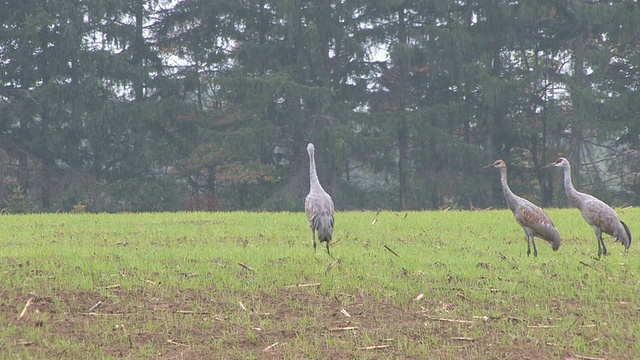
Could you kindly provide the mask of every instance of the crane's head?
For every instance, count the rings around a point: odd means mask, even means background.
[[[307,147],[307,151],[310,153],[314,152],[314,147],[313,143],[309,143]]]
[[[492,167],[495,168],[506,168],[506,164],[503,160],[499,159],[500,160],[497,160],[491,164],[484,167],[482,168],[484,169]]]
[[[560,157],[554,162],[543,167],[543,168],[554,167],[565,167],[569,166],[569,163],[567,159],[563,157]]]

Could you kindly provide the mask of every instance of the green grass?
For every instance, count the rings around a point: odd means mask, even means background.
[[[524,233],[508,211],[366,212],[338,212],[331,259],[320,246],[314,254],[309,230],[303,213],[249,213],[57,214],[4,216],[0,240],[0,358],[274,358],[470,358],[550,358],[582,356],[632,360],[640,352],[639,281],[640,259],[636,242],[626,254],[622,246],[606,238],[610,255],[598,261],[596,237],[576,209],[548,209],[564,240],[559,252],[553,252],[549,244],[537,238],[538,258],[527,257]],[[637,237],[640,229],[635,221],[640,209],[617,209]],[[18,318],[29,298],[33,301],[23,317]]]

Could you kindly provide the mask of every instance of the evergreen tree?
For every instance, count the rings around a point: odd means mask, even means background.
[[[246,3],[233,13],[243,15],[242,21],[236,22],[236,28],[226,28],[221,37],[234,32],[237,43],[230,51],[228,61],[234,64],[232,69],[224,68],[209,77],[217,86],[216,99],[217,108],[201,126],[203,131],[214,143],[202,143],[192,158],[200,167],[208,169],[207,174],[216,178],[210,182],[221,189],[228,189],[241,207],[254,207],[265,201],[264,207],[280,209],[301,209],[300,199],[305,194],[306,154],[306,142],[315,142],[318,149],[328,149],[324,183],[329,191],[335,193],[346,163],[347,140],[350,135],[348,120],[344,116],[354,107],[349,103],[355,96],[348,78],[360,70],[358,63],[364,55],[361,45],[349,38],[349,31],[355,29],[351,11],[342,3],[303,1],[261,1],[256,3]],[[247,203],[241,194],[248,194],[255,199]],[[277,192],[258,194],[265,187]]]
[[[625,1],[511,2],[498,0],[362,1],[261,0],[254,2],[187,0],[166,3],[155,0],[116,1],[10,0],[0,4],[0,109],[0,196],[9,199],[9,186],[14,180],[39,209],[70,211],[82,203],[88,211],[208,209],[303,209],[301,200],[308,189],[306,143],[315,142],[322,181],[340,209],[386,207],[411,209],[503,205],[499,188],[478,167],[499,157],[509,162],[513,190],[548,206],[562,189],[557,177],[538,168],[559,155],[570,157],[575,180],[602,198],[619,202],[634,201],[640,185],[638,98],[638,5]]]
[[[168,145],[163,124],[171,114],[161,82],[162,66],[152,42],[144,30],[157,3],[140,1],[124,5],[119,2],[34,1],[5,2],[1,11],[4,25],[0,38],[3,57],[12,61],[3,61],[3,96],[7,104],[2,114],[7,154],[16,158],[20,169],[19,183],[38,200],[44,210],[69,209],[80,201],[89,198],[91,209],[134,209],[129,202],[133,194],[145,194],[134,210],[158,209],[157,202],[162,195],[157,191],[142,192],[158,178],[157,171],[164,166],[160,160],[167,156]],[[102,194],[109,194],[109,201],[100,203]]]

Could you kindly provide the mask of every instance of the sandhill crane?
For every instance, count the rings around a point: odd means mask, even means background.
[[[332,237],[334,222],[334,205],[330,195],[325,192],[320,183],[317,177],[314,154],[314,145],[310,142],[307,147],[307,151],[309,156],[310,168],[310,190],[305,200],[305,210],[312,233],[314,250],[316,250],[316,239],[315,232],[318,231],[318,238],[321,243],[326,241],[326,247],[327,253],[331,256],[329,248]]]
[[[551,243],[553,250],[557,251],[561,244],[561,238],[559,232],[550,218],[543,210],[529,201],[516,195],[510,190],[507,180],[507,168],[506,163],[502,160],[497,160],[488,166],[483,167],[483,169],[491,167],[500,169],[501,178],[501,184],[505,200],[508,206],[511,210],[516,220],[525,232],[527,240],[527,255],[529,256],[531,252],[531,244],[533,244],[534,253],[534,257],[537,257],[537,249],[533,238],[538,237]]]
[[[564,184],[565,192],[572,205],[578,208],[586,222],[591,226],[594,231],[598,241],[598,259],[602,254],[607,255],[607,250],[604,242],[602,238],[602,232],[606,233],[614,237],[625,246],[625,251],[629,248],[632,238],[631,233],[628,227],[624,222],[620,220],[616,212],[609,206],[602,201],[591,195],[577,191],[572,184],[570,164],[567,159],[560,157],[554,162],[543,167],[562,167],[564,171]]]

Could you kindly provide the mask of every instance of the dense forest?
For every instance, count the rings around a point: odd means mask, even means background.
[[[540,168],[562,155],[571,161],[575,186],[615,205],[640,205],[640,10],[635,1],[370,0],[174,0],[6,0],[0,6],[0,206],[6,212],[239,210],[301,210],[309,186],[307,142],[315,143],[319,178],[339,209],[416,209],[504,207],[497,171],[480,169],[500,157],[509,164],[509,181],[514,192],[544,206],[567,206],[559,171]]]

